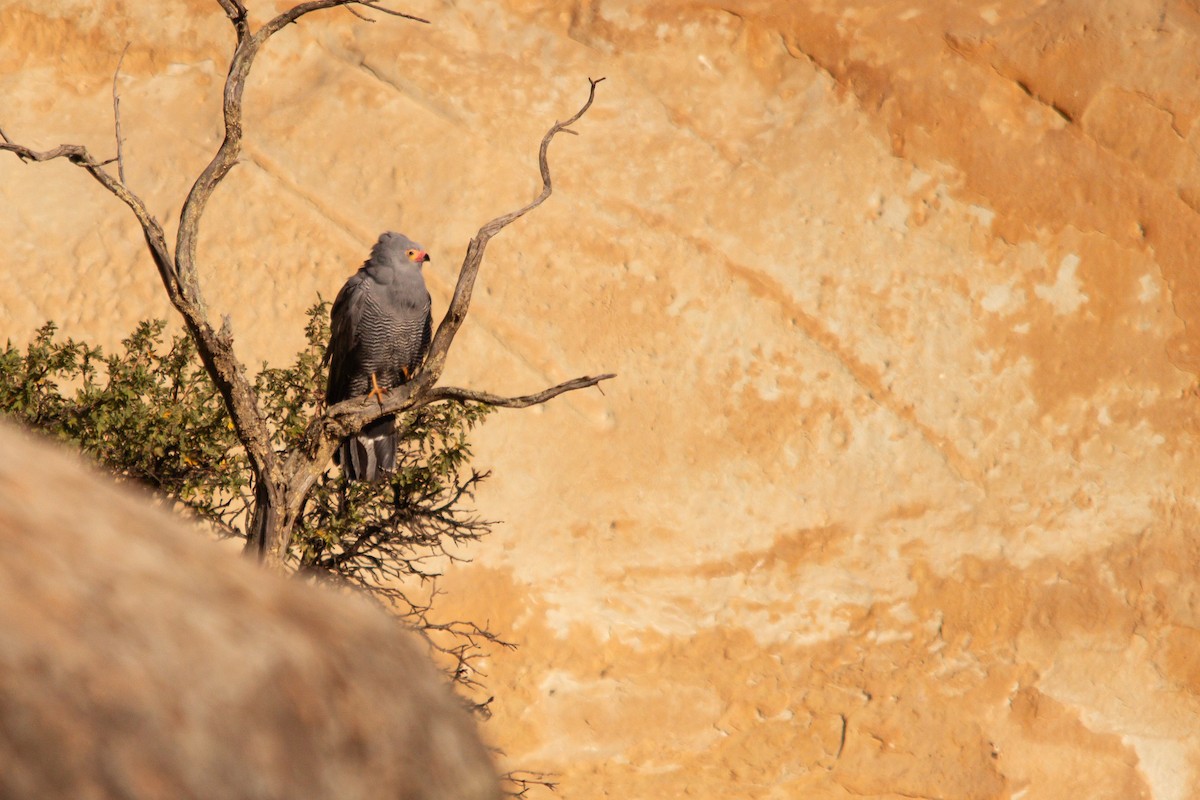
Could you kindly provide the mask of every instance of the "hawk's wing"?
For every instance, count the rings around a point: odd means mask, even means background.
[[[426,357],[430,347],[432,335],[432,326],[431,301],[427,290],[424,294],[423,307],[420,312],[423,318],[420,324],[421,328],[419,339],[416,343],[407,367],[410,378],[422,364]]]
[[[352,383],[361,371],[360,352],[358,345],[359,331],[367,289],[365,283],[369,279],[364,273],[360,272],[350,278],[337,295],[331,310],[331,335],[325,358],[329,365],[329,373],[326,394],[326,404],[331,405],[350,398]]]
[[[431,304],[427,303],[425,320],[421,348],[421,362],[428,354],[432,337],[432,311]]]

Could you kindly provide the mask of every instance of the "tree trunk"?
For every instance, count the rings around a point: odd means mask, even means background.
[[[287,493],[285,488],[273,485],[268,479],[259,478],[256,482],[254,503],[245,552],[276,571],[281,571],[291,539],[296,515],[288,513]]]

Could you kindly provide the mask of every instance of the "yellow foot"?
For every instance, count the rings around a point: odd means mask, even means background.
[[[368,397],[376,397],[381,406],[383,405],[383,397],[387,392],[389,390],[380,387],[377,381],[375,373],[371,373],[371,378],[372,390],[369,392]]]

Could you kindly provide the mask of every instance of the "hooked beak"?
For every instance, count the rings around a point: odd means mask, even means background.
[[[414,253],[411,257],[412,261],[419,264],[430,261],[431,259],[426,251],[421,250]]]

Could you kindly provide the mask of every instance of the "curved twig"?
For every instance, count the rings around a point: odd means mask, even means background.
[[[491,238],[512,222],[541,205],[552,194],[552,183],[548,160],[548,148],[555,136],[580,119],[593,104],[597,85],[606,78],[589,79],[589,92],[587,100],[577,112],[564,122],[556,122],[545,135],[540,144],[538,161],[543,187],[539,195],[524,207],[496,218],[483,225],[469,244],[449,308],[438,327],[421,373],[417,379],[427,386],[432,386],[440,376],[450,346],[467,313],[472,295],[474,283],[487,245]]]
[[[124,166],[123,147],[120,113],[120,103],[118,89],[118,82],[121,66],[130,45],[128,41],[121,54],[114,72],[112,93],[113,101],[115,134],[117,155],[116,160],[118,167],[118,177],[122,185],[127,185]]]

